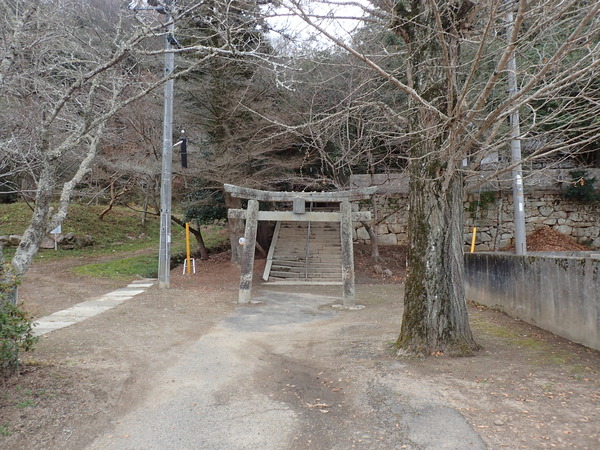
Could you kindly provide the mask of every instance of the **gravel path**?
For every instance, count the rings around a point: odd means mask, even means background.
[[[483,441],[460,413],[438,401],[417,395],[399,400],[394,391],[382,380],[367,376],[369,404],[362,404],[351,392],[360,392],[355,381],[343,381],[350,373],[341,369],[336,375],[340,386],[325,398],[318,374],[332,370],[313,361],[306,349],[314,347],[316,337],[323,343],[316,328],[328,328],[333,331],[344,327],[344,315],[353,315],[351,311],[337,311],[330,305],[340,302],[338,298],[319,295],[263,291],[256,306],[241,307],[198,340],[177,363],[160,374],[153,382],[153,387],[138,406],[91,444],[90,448],[105,449],[184,449],[189,448],[232,449],[347,448],[360,444],[362,448],[485,448]],[[282,361],[290,354],[304,355],[294,365],[312,369],[316,386],[311,385],[308,373],[303,375],[303,385],[281,382],[290,366]],[[295,398],[286,396],[284,391],[299,388],[301,395]],[[340,342],[333,340],[331,348],[339,346]],[[376,403],[377,411],[374,416],[371,411]]]
[[[340,287],[271,287],[255,282],[254,299],[262,303],[241,306],[236,304],[240,276],[225,255],[200,264],[197,275],[183,276],[179,269],[172,272],[171,290],[160,290],[154,286],[107,311],[43,336],[35,353],[26,355],[23,373],[0,386],[0,448],[106,449],[241,449],[245,448],[278,449],[569,448],[600,449],[600,354],[488,309],[469,307],[474,335],[484,349],[472,358],[431,357],[424,359],[397,358],[390,347],[398,335],[402,313],[402,284],[369,283],[366,271],[357,287],[357,300],[365,309],[350,311],[332,307],[340,301]],[[21,299],[41,317],[122,287],[127,283],[78,277],[67,271],[75,262],[40,264],[27,275]]]

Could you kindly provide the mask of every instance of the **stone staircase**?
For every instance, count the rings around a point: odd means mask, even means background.
[[[307,284],[342,284],[340,227],[338,222],[278,222],[275,231],[263,277],[268,282]]]

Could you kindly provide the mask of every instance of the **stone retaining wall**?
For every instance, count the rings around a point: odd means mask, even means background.
[[[580,243],[595,249],[600,249],[600,203],[580,203],[567,200],[562,194],[540,192],[526,196],[525,203],[526,232],[529,234],[542,227],[549,227],[571,238]],[[477,208],[477,198],[474,194],[468,197],[469,202],[465,202],[466,211],[465,216],[465,243],[470,245],[473,225],[477,227],[476,250],[496,250],[510,244],[514,232],[512,195],[504,194],[494,194],[495,201],[482,208]]]
[[[549,227],[595,250],[600,249],[600,202],[584,203],[569,200],[557,190],[530,190],[525,196],[526,232],[529,234],[542,227]],[[484,191],[480,192],[468,194],[465,202],[464,229],[465,246],[470,247],[471,243],[473,226],[477,226],[476,251],[497,250],[510,244],[514,234],[512,192],[504,190]],[[398,176],[382,188],[371,202],[364,202],[358,205],[359,209],[372,211],[374,224],[383,219],[375,228],[380,244],[386,245],[407,244],[408,205],[406,177]],[[356,228],[354,236],[355,240],[361,243],[370,243],[369,235],[363,226],[355,223]],[[370,180],[353,179],[353,187],[369,185]]]

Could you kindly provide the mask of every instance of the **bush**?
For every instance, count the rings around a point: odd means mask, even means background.
[[[583,170],[571,171],[570,174],[572,180],[565,193],[565,197],[572,200],[583,202],[594,202],[600,200],[600,195],[597,193],[595,188],[596,178],[591,178],[587,176],[587,172]]]
[[[19,371],[19,356],[21,351],[31,351],[38,338],[33,335],[33,324],[31,316],[19,306],[12,303],[7,299],[7,294],[16,288],[17,283],[14,280],[9,282],[0,282],[0,377],[6,377]],[[0,275],[7,272],[0,267]]]

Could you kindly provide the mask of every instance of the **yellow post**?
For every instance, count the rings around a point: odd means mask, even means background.
[[[473,231],[471,247],[471,253],[474,253],[475,249],[476,238],[477,228],[475,227],[473,227]]]
[[[189,223],[186,223],[186,246],[187,266],[187,273],[191,275],[191,261],[190,240],[190,236]]]

